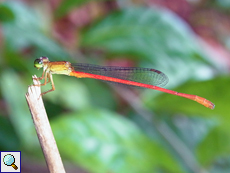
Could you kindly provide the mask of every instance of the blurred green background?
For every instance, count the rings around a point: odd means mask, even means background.
[[[54,75],[55,91],[43,96],[45,106],[59,150],[67,172],[118,173],[225,173],[230,172],[230,104],[229,77],[230,61],[229,57],[230,41],[230,3],[226,0],[161,0],[107,0],[101,1],[65,0],[32,1],[24,0],[22,1],[6,1],[0,3],[0,151],[22,151],[22,172],[48,172],[31,117],[25,97],[28,86],[32,84],[32,75],[41,76],[43,70],[37,71],[33,66],[33,61],[41,56],[47,56],[52,61],[61,60],[102,65],[147,67],[160,70],[169,77],[169,82],[166,88],[180,92],[202,96],[216,104],[215,110],[211,110],[195,102],[184,98],[147,89],[120,88],[92,79],[78,79],[73,77]],[[52,86],[41,87],[44,92]]]

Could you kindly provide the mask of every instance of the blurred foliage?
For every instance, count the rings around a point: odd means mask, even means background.
[[[74,9],[74,7],[76,8],[88,2],[93,1],[91,0],[76,0],[78,1],[74,0],[65,0],[64,2],[63,0],[59,6],[56,11],[56,15],[57,17],[61,17],[65,15],[69,12]],[[97,2],[102,1],[104,0],[100,0]]]
[[[64,46],[64,41],[57,37],[58,34],[55,27],[59,20],[68,20],[68,15],[72,10],[89,5],[92,1],[72,0],[63,1],[50,13],[45,10],[42,4],[27,4],[16,1],[9,1],[0,4],[0,134],[0,150],[20,150],[30,158],[41,158],[42,154],[25,97],[27,86],[31,84],[31,75],[36,73],[39,77],[43,71],[35,71],[33,64],[34,59],[41,56],[48,56],[53,62],[58,60],[94,62],[101,65],[127,62],[136,66],[155,68],[164,72],[170,79],[168,87],[179,92],[194,94],[204,97],[216,104],[216,108],[213,110],[203,107],[197,103],[187,99],[151,90],[134,90],[145,106],[145,110],[150,112],[153,118],[153,122],[146,120],[131,108],[123,99],[106,84],[92,79],[78,79],[71,77],[54,75],[55,91],[44,96],[44,102],[61,155],[65,161],[71,162],[89,172],[140,173],[159,172],[195,172],[192,164],[182,158],[194,158],[198,167],[209,172],[224,172],[230,169],[229,158],[230,146],[229,117],[230,91],[228,90],[229,76],[225,70],[219,68],[217,61],[210,58],[200,43],[198,38],[189,25],[173,12],[158,6],[153,7],[145,6],[122,6],[99,18],[92,20],[89,26],[78,27],[73,25],[78,47],[74,51]],[[156,124],[166,124],[169,129],[185,148],[181,148],[180,152],[174,150],[171,143],[157,129]],[[41,90],[46,91],[50,86],[44,86]]]
[[[216,0],[216,3],[222,7],[228,9],[230,8],[230,2],[227,0]]]

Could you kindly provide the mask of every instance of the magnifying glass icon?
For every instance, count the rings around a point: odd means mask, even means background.
[[[9,154],[8,154],[4,156],[3,160],[4,164],[8,166],[12,166],[16,171],[18,168],[15,164],[15,159],[13,155]]]

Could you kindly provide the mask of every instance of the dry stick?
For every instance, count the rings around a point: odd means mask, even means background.
[[[39,86],[29,86],[28,89],[28,93],[26,93],[26,98],[33,120],[36,130],[39,141],[43,151],[48,168],[50,173],[65,173],[65,170],[58,150],[49,122],[44,106],[42,98],[40,95],[41,94],[41,90]],[[35,85],[40,84],[40,82],[34,78],[38,78],[35,76],[33,76],[33,81]]]

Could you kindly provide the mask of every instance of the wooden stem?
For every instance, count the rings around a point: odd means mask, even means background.
[[[36,130],[39,141],[42,148],[45,159],[50,173],[65,173],[65,171],[55,140],[49,122],[45,109],[41,95],[41,91],[40,86],[34,86],[32,85],[28,87],[28,93],[25,94],[26,98],[32,117]],[[40,85],[40,81],[35,79],[38,77],[34,76],[33,76],[33,81],[35,85]]]

